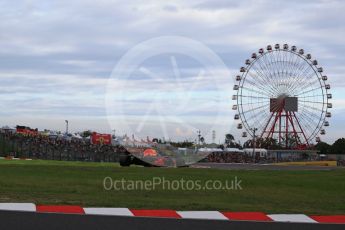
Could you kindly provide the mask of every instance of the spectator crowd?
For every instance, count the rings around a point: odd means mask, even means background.
[[[27,136],[14,133],[0,133],[0,151],[2,156],[9,156],[21,158],[47,159],[58,160],[70,160],[93,161],[105,161],[114,162],[118,161],[120,154],[128,152],[124,147],[117,145],[101,145],[91,144],[90,139],[73,139],[69,140],[58,137],[53,138],[48,136],[38,135]]]

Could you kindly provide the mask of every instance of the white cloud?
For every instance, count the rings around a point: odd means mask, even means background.
[[[113,68],[121,56],[129,49],[140,42],[153,37],[167,35],[185,36],[202,42],[214,50],[225,62],[233,76],[219,76],[222,106],[225,112],[231,108],[231,101],[233,78],[244,61],[251,53],[268,44],[283,43],[295,44],[309,52],[322,64],[332,84],[335,108],[344,108],[345,94],[340,90],[344,86],[343,75],[345,26],[343,26],[345,5],[343,1],[273,1],[227,1],[223,0],[211,1],[201,0],[164,2],[151,0],[147,1],[109,1],[105,0],[93,1],[89,0],[59,1],[25,0],[27,1],[0,1],[0,86],[3,110],[10,109],[3,117],[17,113],[49,115],[53,113],[78,117],[82,120],[83,114],[88,114],[94,122],[88,123],[97,128],[97,118],[102,117],[104,112],[102,108],[106,84]],[[147,79],[136,79],[127,83],[128,92],[148,89],[152,83]],[[168,77],[166,82],[172,82],[170,69],[163,65],[161,60],[153,60],[150,69]],[[180,71],[186,74],[195,73],[195,67],[186,62]],[[195,78],[190,77],[182,80],[182,89],[188,88]],[[206,75],[199,83],[207,87],[213,80]],[[159,85],[161,91],[169,90],[169,85]],[[144,104],[131,107],[132,110],[143,109]],[[225,133],[228,127],[219,127],[218,133]],[[114,89],[124,86],[120,79]],[[224,124],[230,124],[233,117],[229,117],[229,121],[225,118]],[[98,124],[104,128],[105,121],[100,119]],[[43,125],[38,120],[33,126]],[[44,120],[46,126],[51,124]]]

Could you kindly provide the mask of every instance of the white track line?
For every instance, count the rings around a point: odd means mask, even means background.
[[[226,217],[221,213],[217,211],[177,211],[177,212],[182,218],[193,219],[206,219],[223,220],[228,220],[228,218]]]
[[[304,223],[317,223],[316,221],[307,216],[303,214],[274,214],[270,215],[267,216],[273,220],[279,222],[287,222]]]
[[[0,210],[20,211],[36,212],[36,205],[32,203],[0,203]]]
[[[86,214],[99,215],[103,215],[120,216],[134,216],[132,212],[127,208],[83,208],[85,213]]]

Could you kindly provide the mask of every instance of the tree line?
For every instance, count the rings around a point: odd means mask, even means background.
[[[345,138],[338,138],[333,144],[329,144],[325,142],[320,142],[315,145],[316,146],[311,147],[311,149],[315,149],[319,151],[320,154],[345,154]],[[273,149],[271,150],[279,149],[283,148],[279,145],[277,140],[273,138],[256,138],[255,143],[256,141],[256,147],[258,148]],[[243,143],[243,145],[240,144],[236,142],[233,135],[231,134],[226,134],[225,137],[225,147],[236,148],[252,148],[253,146],[253,140],[250,139]],[[289,145],[294,146],[295,144],[292,139],[290,140],[289,141]]]
[[[340,138],[337,140],[331,145],[325,142],[319,142],[316,146],[315,144],[316,149],[320,151],[320,154],[345,154],[345,138]]]

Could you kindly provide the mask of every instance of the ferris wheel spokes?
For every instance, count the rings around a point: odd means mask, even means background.
[[[234,88],[236,95],[232,97],[237,103],[232,107],[238,111],[234,119],[242,121],[238,127],[244,127],[250,135],[253,127],[257,128],[262,138],[276,138],[282,146],[288,148],[297,147],[300,145],[310,145],[319,132],[322,136],[325,132],[323,127],[330,125],[324,118],[332,116],[328,110],[333,105],[328,101],[332,98],[332,94],[328,93],[330,86],[325,82],[329,79],[323,73],[323,68],[318,65],[318,61],[312,58],[312,54],[305,54],[305,51],[294,46],[289,47],[287,44],[281,45],[277,44],[274,46],[268,45],[265,50],[261,47],[258,52],[251,55],[251,59],[245,61],[246,66],[240,68],[241,75],[236,76],[236,84]],[[294,146],[290,146],[287,139],[294,139]]]

